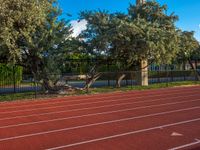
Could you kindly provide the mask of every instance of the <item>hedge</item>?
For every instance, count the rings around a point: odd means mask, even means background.
[[[0,84],[3,85],[9,85],[14,83],[14,80],[16,84],[19,84],[22,80],[22,76],[23,68],[20,66],[14,66],[14,67],[10,65],[2,64],[0,64]]]

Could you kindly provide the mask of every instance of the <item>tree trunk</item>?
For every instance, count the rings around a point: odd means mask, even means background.
[[[183,65],[183,69],[185,72],[186,68],[186,62],[184,60]]]
[[[195,68],[195,67],[191,61],[190,58],[188,61],[193,71],[194,70],[195,71],[195,75],[197,80],[200,81],[200,72],[198,72]]]
[[[73,89],[77,89],[76,88],[72,88],[71,86],[64,84],[56,84],[60,82],[62,78],[58,79],[54,81],[51,81],[48,74],[46,72],[42,71],[43,73],[40,72],[39,74],[37,71],[35,73],[32,69],[32,73],[34,77],[34,80],[38,80],[41,81],[41,84],[46,93],[55,94],[59,94],[61,90],[62,91],[66,91],[64,92],[66,93],[71,90]]]
[[[137,84],[141,86],[148,86],[148,60],[146,59],[144,59],[140,61],[140,69],[137,73],[137,78],[136,76],[137,80],[136,78],[137,81]]]
[[[198,67],[197,61],[196,59],[195,62],[195,68],[197,71],[197,65]]]
[[[127,75],[123,74],[118,74],[120,75],[117,75],[116,87],[119,88],[121,87],[121,82],[125,77]]]
[[[90,88],[95,81],[101,76],[101,73],[97,73],[93,75],[92,75],[88,77],[87,76],[86,84],[84,88],[85,89],[86,89]]]

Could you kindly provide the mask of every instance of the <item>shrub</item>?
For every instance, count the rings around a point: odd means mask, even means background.
[[[14,66],[14,67],[10,65],[2,64],[0,64],[0,83],[4,85],[6,85],[13,84],[15,80],[16,85],[17,84],[19,84],[22,80],[22,76],[23,68],[20,66]]]

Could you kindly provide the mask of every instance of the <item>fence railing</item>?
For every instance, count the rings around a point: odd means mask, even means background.
[[[5,94],[16,93],[29,92],[33,92],[35,94],[43,88],[40,86],[38,81],[35,81],[32,75],[22,74],[21,77],[18,77],[13,71],[13,75],[11,77],[10,74],[5,73],[1,73],[0,78],[0,94]]]
[[[9,73],[9,75],[5,73],[1,73],[0,78],[0,94],[9,94],[14,93],[31,92],[36,96],[38,92],[43,92],[42,87],[41,81],[36,81],[33,77],[33,75],[22,74],[22,76],[18,78],[17,74],[13,73],[11,77]],[[115,87],[120,81],[120,86],[135,86],[137,85],[137,81],[138,73],[140,72],[132,71],[125,71],[121,72],[101,72],[101,74],[99,78],[93,83],[91,87],[96,87],[94,88],[102,87],[106,87],[110,86]],[[159,83],[163,83],[179,81],[193,81],[197,80],[197,79],[195,71],[190,70],[192,71],[149,71],[148,74],[148,80],[149,84]],[[60,80],[62,77],[62,82],[64,82],[69,85],[73,87],[83,88],[86,84],[87,81],[86,81],[89,76],[87,75],[64,74],[62,75],[51,75],[52,78],[56,76],[56,77],[60,77]],[[123,78],[119,81],[120,76],[122,76],[123,74]]]

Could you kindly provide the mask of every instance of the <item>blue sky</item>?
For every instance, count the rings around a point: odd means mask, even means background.
[[[179,16],[179,21],[177,22],[177,26],[181,28],[183,30],[191,31],[195,31],[195,36],[200,42],[200,0],[156,0],[160,3],[163,4],[167,4],[169,9],[168,8],[168,13],[174,12],[175,14]],[[75,20],[78,19],[78,15],[80,11],[87,10],[98,10],[96,9],[108,10],[111,12],[121,11],[122,12],[126,12],[129,5],[129,3],[135,3],[135,0],[58,0],[60,6],[63,10],[64,13],[68,13],[72,15],[71,20]]]

